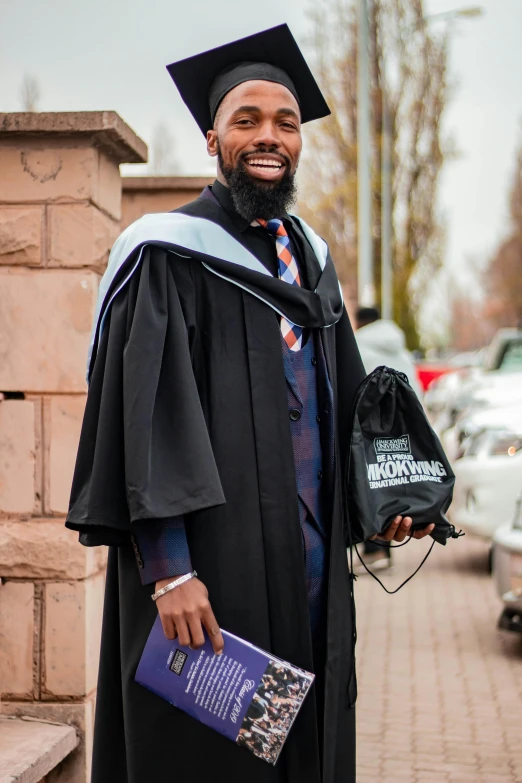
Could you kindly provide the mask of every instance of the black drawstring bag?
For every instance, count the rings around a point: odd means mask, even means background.
[[[421,404],[404,374],[387,367],[379,367],[366,378],[358,389],[354,403],[352,440],[350,449],[348,498],[353,543],[357,543],[383,533],[397,515],[412,517],[412,533],[433,523],[435,527],[430,536],[437,542],[445,545],[449,537],[458,537],[445,515],[451,503],[455,478],[441,444],[427,419]]]
[[[390,594],[396,593],[416,575],[430,554],[435,542],[445,545],[448,539],[461,537],[444,515],[451,503],[455,478],[440,442],[428,421],[420,402],[404,374],[390,368],[382,366],[373,371],[360,385],[354,401],[352,441],[347,465],[348,519],[348,540],[352,578],[353,582],[352,544],[365,569]],[[388,590],[366,565],[359,554],[356,544],[383,533],[397,515],[412,517],[411,534],[434,523],[432,546],[414,573],[394,590]],[[395,545],[376,541],[383,547],[396,548],[410,542],[409,537],[404,544]]]

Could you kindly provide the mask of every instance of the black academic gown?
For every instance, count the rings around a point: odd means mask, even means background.
[[[146,245],[140,266],[113,302],[96,348],[67,525],[79,531],[83,544],[114,543],[109,554],[97,701],[92,783],[134,783],[223,780],[232,783],[355,783],[355,701],[353,608],[346,553],[347,527],[342,481],[350,434],[351,402],[364,373],[347,314],[342,310],[337,324],[321,330],[335,401],[337,422],[336,465],[331,501],[331,532],[326,648],[323,758],[320,751],[316,699],[307,698],[275,768],[201,724],[134,682],[138,661],[157,613],[148,586],[142,586],[129,538],[132,522],[184,514],[193,567],[208,589],[213,612],[223,628],[307,670],[314,671],[292,446],[278,316],[275,310],[245,288],[256,285],[255,273],[247,271],[243,288],[209,271],[198,253],[183,259],[160,246]],[[230,227],[222,209],[202,197],[184,210]],[[333,276],[331,261],[322,275],[310,247],[304,242],[308,279],[321,285]],[[308,324],[312,326],[328,306],[313,295]],[[293,287],[271,279],[261,282],[268,302],[274,281],[284,291]]]

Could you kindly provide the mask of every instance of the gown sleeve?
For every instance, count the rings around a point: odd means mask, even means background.
[[[136,522],[167,519],[222,504],[225,500],[192,367],[186,320],[190,315],[191,300],[186,295],[181,304],[174,265],[198,263],[177,258],[162,248],[147,246],[143,250],[141,263],[125,287],[117,294],[107,315],[93,369],[81,434],[66,525],[80,533],[80,540],[84,545],[117,544],[127,540]]]
[[[192,566],[183,517],[175,517],[167,520],[150,521],[137,523],[133,526],[133,542],[142,585],[152,584],[159,580],[183,575],[192,571]]]

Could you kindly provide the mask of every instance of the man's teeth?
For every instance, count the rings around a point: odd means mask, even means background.
[[[255,160],[248,160],[248,164],[255,167],[265,167],[274,169],[278,169],[282,168],[283,164],[276,161],[263,159],[257,159]]]

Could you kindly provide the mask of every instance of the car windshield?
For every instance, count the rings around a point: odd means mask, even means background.
[[[500,360],[499,366],[499,370],[511,372],[512,371],[522,371],[522,339],[517,340],[512,340],[506,343],[505,348]]]

